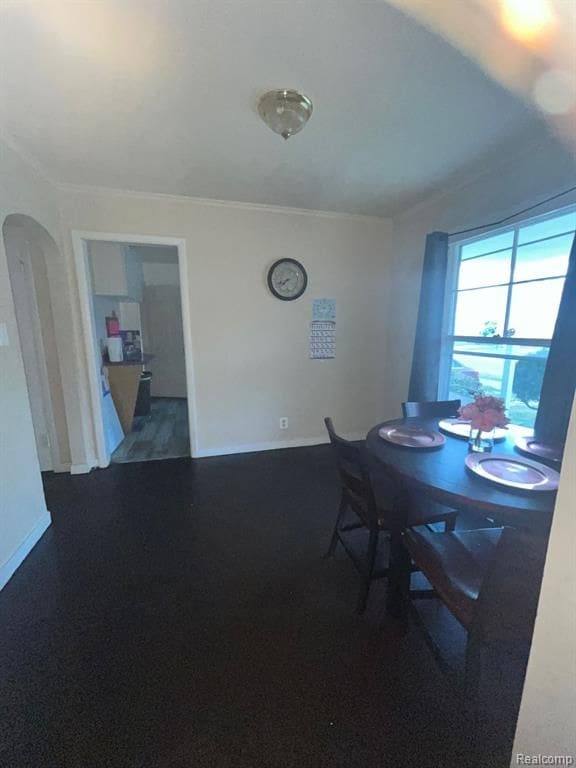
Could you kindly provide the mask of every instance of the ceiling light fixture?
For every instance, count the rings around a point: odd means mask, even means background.
[[[313,108],[311,100],[306,96],[296,91],[283,89],[266,92],[260,99],[258,105],[258,112],[263,121],[276,133],[286,139],[302,130],[311,116]]]
[[[542,42],[548,38],[557,25],[558,21],[551,0],[500,0],[501,12],[501,17],[504,27],[513,38],[521,43],[531,46]]]

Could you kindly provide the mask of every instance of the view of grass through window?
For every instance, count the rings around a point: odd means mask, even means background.
[[[458,263],[457,280],[453,293],[451,327],[448,348],[450,353],[446,396],[467,402],[478,392],[504,398],[511,423],[528,427],[534,426],[547,358],[562,292],[570,251],[576,228],[576,210],[533,220],[509,227],[505,230],[460,244],[457,249]]]

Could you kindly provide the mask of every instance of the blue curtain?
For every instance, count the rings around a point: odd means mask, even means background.
[[[535,434],[538,440],[553,445],[564,446],[576,385],[576,236],[571,251],[568,270],[564,286],[558,314],[542,385],[539,406],[535,424]]]
[[[448,260],[448,234],[443,232],[433,232],[427,235],[423,266],[419,307],[408,397],[408,401],[433,401],[438,399],[438,387],[440,368],[440,353],[442,338],[442,327]]]

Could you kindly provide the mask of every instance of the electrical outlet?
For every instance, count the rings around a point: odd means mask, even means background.
[[[287,429],[288,427],[288,418],[286,417],[282,417],[279,419],[279,423],[280,429]]]

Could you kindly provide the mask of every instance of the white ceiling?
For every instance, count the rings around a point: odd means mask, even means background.
[[[0,5],[0,125],[55,181],[324,210],[383,215],[411,202],[512,136],[528,129],[535,116],[492,82],[458,52],[380,0],[101,0],[92,3],[69,0],[4,0]],[[276,86],[301,89],[314,100],[314,114],[305,130],[285,143],[259,120],[254,106],[260,93]]]

